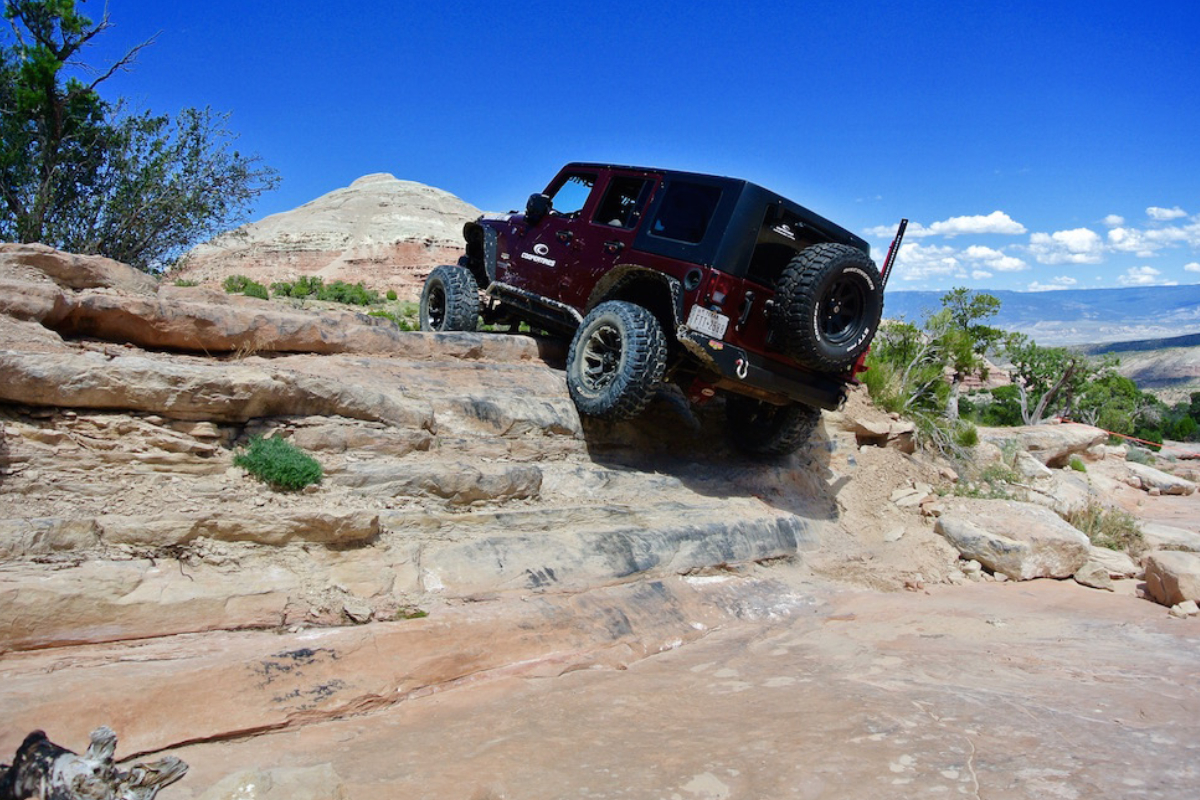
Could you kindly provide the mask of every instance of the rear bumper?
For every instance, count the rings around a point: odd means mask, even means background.
[[[709,370],[720,376],[716,384],[718,388],[778,402],[794,401],[825,410],[837,410],[846,400],[847,384],[842,380],[792,367],[696,332],[681,326],[677,332],[678,341]]]

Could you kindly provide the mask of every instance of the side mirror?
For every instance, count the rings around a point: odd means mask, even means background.
[[[536,225],[548,214],[551,208],[551,200],[549,196],[545,194],[535,193],[529,197],[526,208],[526,220],[529,225]]]

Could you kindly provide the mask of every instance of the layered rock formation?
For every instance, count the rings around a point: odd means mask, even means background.
[[[622,668],[737,622],[811,614],[808,596],[780,577],[778,564],[809,565],[820,575],[892,590],[940,583],[1072,575],[1091,586],[1138,568],[1095,552],[1044,508],[1010,500],[950,500],[958,474],[917,450],[912,426],[877,411],[858,393],[794,457],[769,464],[742,459],[726,442],[720,404],[695,410],[666,389],[637,422],[614,424],[580,420],[564,388],[561,343],[508,335],[407,333],[352,312],[302,312],[287,305],[155,284],[111,265],[29,246],[0,246],[0,653],[7,669],[0,699],[9,727],[0,734],[0,754],[13,752],[25,731],[53,725],[55,741],[83,741],[95,724],[112,724],[135,753],[290,728],[375,711],[452,686],[520,675],[556,676],[587,667]],[[1094,446],[1095,429],[1057,426],[1015,433],[1040,471],[1027,477],[1030,499],[1080,502],[1147,497],[1117,454]],[[255,435],[284,437],[318,458],[326,477],[302,492],[276,492],[234,465],[234,455]],[[938,515],[976,525],[966,537],[934,533]],[[1088,474],[1053,468],[1076,452],[1088,460]],[[1196,503],[1197,494],[1162,495],[1155,503]],[[1052,550],[1034,524],[1060,539]],[[1196,519],[1180,504],[1180,525]]]
[[[242,274],[266,285],[276,281],[292,281],[303,275],[318,275],[328,283],[336,280],[359,283],[380,291],[395,290],[401,298],[416,299],[427,272],[438,264],[455,263],[462,252],[462,224],[479,216],[481,211],[447,192],[412,181],[399,180],[388,173],[370,174],[290,211],[276,214],[242,227],[194,249],[172,277],[195,281],[204,286],[217,287],[227,275]]]

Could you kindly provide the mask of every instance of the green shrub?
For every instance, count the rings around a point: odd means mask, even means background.
[[[1137,429],[1133,435],[1137,438],[1154,444],[1143,444],[1154,453],[1160,451],[1163,440],[1162,432],[1156,428],[1147,428],[1143,427]]]
[[[1133,515],[1121,509],[1107,508],[1092,500],[1085,508],[1068,513],[1065,517],[1066,521],[1087,535],[1093,545],[1119,551],[1124,551],[1136,556],[1144,550],[1145,546],[1141,530],[1137,520]]]
[[[254,436],[245,451],[235,456],[234,464],[245,469],[257,478],[277,489],[284,490],[299,490],[310,484],[319,483],[323,476],[323,471],[318,461],[291,443],[281,438],[266,438]]]
[[[185,288],[195,287],[199,285],[197,281],[190,280],[184,279],[178,279],[174,281],[174,286],[178,287]]]
[[[268,292],[266,287],[259,283],[254,281],[247,277],[242,275],[227,276],[223,283],[224,290],[228,293],[237,293],[261,299],[268,299]]]
[[[1079,472],[1086,473],[1087,469],[1081,458],[1077,456],[1072,456],[1069,462],[1069,465],[1072,470]]]
[[[386,299],[391,302],[395,302],[397,299],[397,294],[395,290],[389,289],[386,293]]]
[[[239,293],[243,292],[246,286],[252,281],[244,275],[230,275],[225,278],[223,282],[223,288],[228,293]]]

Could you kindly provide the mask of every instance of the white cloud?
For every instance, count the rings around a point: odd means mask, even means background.
[[[1187,216],[1187,213],[1178,206],[1169,209],[1155,206],[1151,206],[1146,209],[1146,214],[1151,218],[1158,221],[1167,221],[1181,218]]]
[[[977,280],[981,280],[993,277],[993,273],[980,269],[976,269],[971,272],[971,277]]]
[[[999,271],[1010,272],[1029,269],[1028,264],[1021,259],[1006,254],[999,250],[983,246],[973,245],[962,251],[962,256],[967,259],[982,262],[983,266]]]
[[[998,210],[986,215],[958,216],[935,222],[927,227],[911,221],[906,230],[906,238],[922,238],[939,235],[949,238],[962,235],[1000,234],[1007,235],[1017,235],[1026,233],[1027,229],[1004,212]],[[865,229],[868,235],[878,238],[892,238],[896,230],[896,225],[884,225]]]
[[[1103,224],[1112,227],[1124,225],[1125,221],[1124,217],[1114,214],[1109,214],[1103,220]]]
[[[1159,281],[1160,271],[1149,266],[1129,268],[1126,273],[1118,277],[1118,282],[1125,286],[1177,285],[1176,281]]]
[[[1058,231],[1052,234],[1038,233],[1031,234],[1029,249],[1039,263],[1056,264],[1070,263],[1079,264],[1100,262],[1103,249],[1103,243],[1099,235],[1086,227],[1068,230]]]
[[[1190,272],[1200,272],[1200,262],[1191,262],[1183,266],[1184,270]]]
[[[941,235],[949,237],[971,234],[996,234],[1017,235],[1027,232],[1025,226],[1015,221],[1004,212],[998,210],[986,215],[960,216],[930,224],[927,235]]]
[[[1057,276],[1052,279],[1050,284],[1043,284],[1035,281],[1029,284],[1027,290],[1032,292],[1062,290],[1075,286],[1078,282],[1075,278],[1068,276]]]
[[[1162,228],[1152,229],[1145,231],[1145,235],[1148,240],[1170,244],[1184,243],[1194,248],[1200,248],[1200,216],[1193,218],[1189,223],[1183,226],[1173,226]]]
[[[1109,246],[1115,251],[1133,253],[1142,258],[1154,257],[1156,251],[1164,246],[1163,242],[1149,240],[1145,232],[1131,228],[1117,227],[1108,231]]]
[[[905,243],[901,247],[896,263],[897,274],[904,281],[918,281],[934,276],[955,275],[961,271],[962,265],[956,257],[956,251],[953,247],[932,245],[926,246],[915,243]]]

